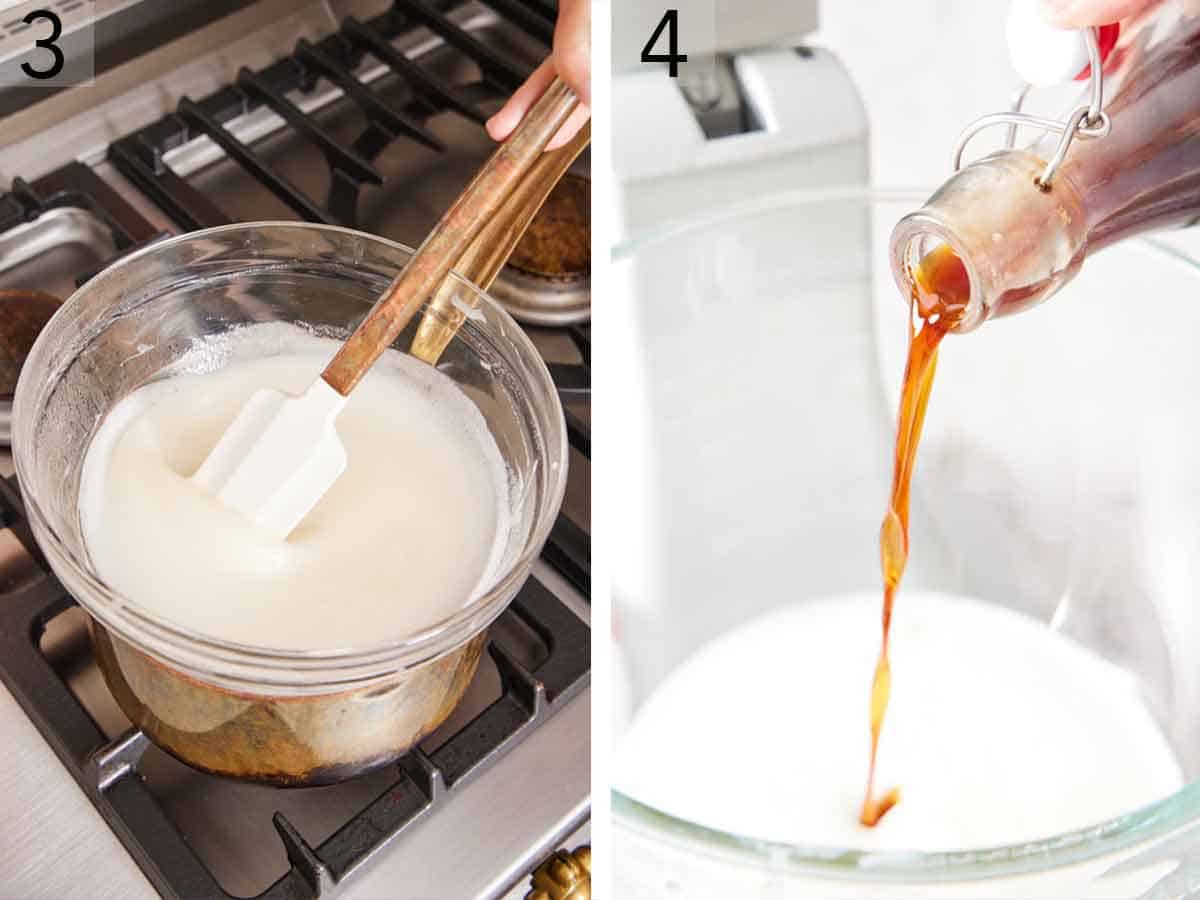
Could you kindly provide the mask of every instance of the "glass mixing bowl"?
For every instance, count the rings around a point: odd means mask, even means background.
[[[888,269],[888,237],[895,222],[928,194],[833,189],[777,197],[706,219],[681,223],[616,247],[608,333],[622,336],[609,376],[624,430],[605,464],[621,474],[598,500],[602,520],[622,522],[612,540],[617,778],[614,793],[616,897],[641,898],[894,898],[1177,897],[1196,872],[1200,789],[1195,783],[1148,807],[1043,840],[969,851],[906,852],[783,843],[679,818],[631,789],[640,759],[621,758],[622,734],[658,685],[697,649],[749,619],[808,598],[879,591],[877,536],[891,475],[895,412],[905,352],[906,311]],[[1162,241],[1138,239],[1097,254],[1065,290],[1042,307],[945,340],[913,483],[910,563],[894,614],[903,618],[906,591],[934,590],[1013,607],[1064,633],[1128,673],[1169,741],[1189,782],[1200,772],[1200,397],[1200,267]],[[709,775],[760,790],[766,779],[755,746],[728,734]],[[779,715],[798,714],[801,687],[747,682],[738,690],[779,692]],[[698,752],[680,734],[676,757]]]
[[[238,644],[183,629],[106,585],[94,569],[83,541],[77,502],[81,469],[89,442],[107,413],[128,393],[163,374],[201,339],[255,323],[286,321],[320,336],[346,337],[413,253],[402,245],[348,229],[282,222],[238,224],[188,234],[145,248],[108,268],[77,291],[43,330],[24,366],[15,396],[13,445],[16,469],[34,535],[56,575],[91,617],[98,661],[113,695],[131,720],[168,751],[200,769],[289,785],[335,781],[396,759],[446,718],[472,680],[489,625],[521,588],[548,535],[562,501],[567,469],[565,425],[555,386],[529,338],[500,307],[463,280],[458,284],[463,298],[478,302],[437,363],[479,409],[505,461],[509,524],[495,578],[451,616],[414,634],[380,635],[376,645],[307,652]],[[216,369],[264,346],[216,342],[203,365]],[[420,320],[418,315],[392,346],[406,351]]]

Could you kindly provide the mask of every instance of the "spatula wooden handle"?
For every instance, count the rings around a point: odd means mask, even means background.
[[[578,104],[577,96],[557,77],[552,84],[464,190],[322,373],[322,378],[341,395],[348,395],[372,364],[397,337],[492,216],[496,215]]]
[[[420,323],[409,350],[412,355],[432,365],[436,365],[442,353],[465,321],[468,308],[478,307],[480,295],[466,290],[452,275],[457,275],[484,291],[488,290],[548,197],[572,163],[590,141],[590,125],[586,124],[571,142],[555,150],[543,153],[514,191],[501,214],[494,217],[479,233],[453,267],[453,273],[444,280],[423,312]]]
[[[487,223],[453,267],[456,273],[484,291],[490,287],[552,191],[575,159],[590,142],[590,127],[586,124],[571,142],[553,151],[541,154],[512,193],[503,211]]]

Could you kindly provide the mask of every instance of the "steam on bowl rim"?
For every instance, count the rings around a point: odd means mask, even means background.
[[[549,429],[538,429],[547,453],[540,466],[546,469],[551,488],[520,554],[491,584],[457,612],[417,632],[368,647],[313,650],[280,649],[240,643],[198,633],[170,622],[107,585],[93,570],[89,560],[78,558],[53,529],[33,493],[22,488],[23,501],[37,541],[63,584],[98,621],[152,655],[192,670],[206,679],[238,687],[270,685],[315,690],[314,677],[321,676],[321,688],[356,685],[435,658],[461,644],[493,621],[526,579],[549,534],[564,498],[568,460],[565,420],[560,401],[548,368],[524,331],[494,299],[454,271],[450,275],[479,298],[481,310],[502,337],[513,345],[521,363],[529,366],[533,380],[550,399]],[[30,373],[41,366],[54,330],[85,292],[94,291],[122,275],[129,266],[146,257],[187,242],[245,232],[280,231],[322,232],[367,241],[410,258],[416,251],[403,243],[342,226],[278,220],[227,224],[177,235],[147,246],[116,261],[75,291],[62,305],[38,336],[19,378],[13,404],[13,451],[19,485],[27,483],[23,437],[40,412],[35,406],[38,387]]]
[[[752,869],[768,869],[776,875],[786,872],[800,877],[885,883],[977,881],[1007,875],[1034,874],[1104,856],[1162,837],[1190,823],[1200,822],[1200,779],[1165,797],[1111,819],[1037,840],[966,850],[938,851],[896,850],[886,851],[767,840],[699,824],[643,802],[615,786],[609,790],[615,824],[645,839],[674,849]],[[733,224],[763,214],[820,203],[843,202],[872,205],[909,203],[915,210],[933,193],[933,189],[864,187],[860,185],[835,185],[822,188],[783,191],[764,198],[737,203],[719,210],[667,222],[620,240],[610,250],[614,263],[626,263],[667,243],[721,225]],[[1200,276],[1200,263],[1169,243],[1147,236],[1125,242]]]

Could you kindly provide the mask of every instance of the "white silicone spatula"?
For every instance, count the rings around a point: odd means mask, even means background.
[[[346,456],[333,424],[354,387],[410,321],[427,297],[441,284],[456,261],[492,216],[496,215],[577,105],[576,95],[557,77],[516,129],[485,164],[315,382],[299,397],[268,389],[255,392],[192,477],[199,486],[280,539],[286,538],[335,482],[346,467]]]

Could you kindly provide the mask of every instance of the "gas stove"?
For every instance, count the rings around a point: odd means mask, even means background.
[[[589,274],[577,260],[567,267],[510,266],[492,289],[523,322],[547,362],[563,400],[572,450],[564,508],[529,582],[491,631],[492,650],[455,715],[399,764],[333,787],[284,790],[217,779],[179,764],[132,728],[107,692],[91,654],[83,614],[48,571],[28,535],[8,452],[0,453],[0,626],[0,731],[11,750],[0,784],[0,868],[4,891],[30,897],[230,896],[442,898],[524,896],[530,871],[554,849],[587,842],[589,800],[590,383]],[[421,1],[282,3],[259,0],[104,71],[98,37],[96,86],[50,95],[5,119],[12,142],[0,152],[0,174],[9,184],[0,198],[0,311],[19,310],[27,333],[51,305],[119,256],[171,234],[232,221],[295,219],[343,224],[415,245],[492,149],[481,123],[547,52],[555,9],[541,0],[447,3]],[[2,377],[20,364],[21,337],[0,332],[0,443],[7,441],[10,386]],[[586,230],[587,154],[573,166],[575,202],[560,202]]]

